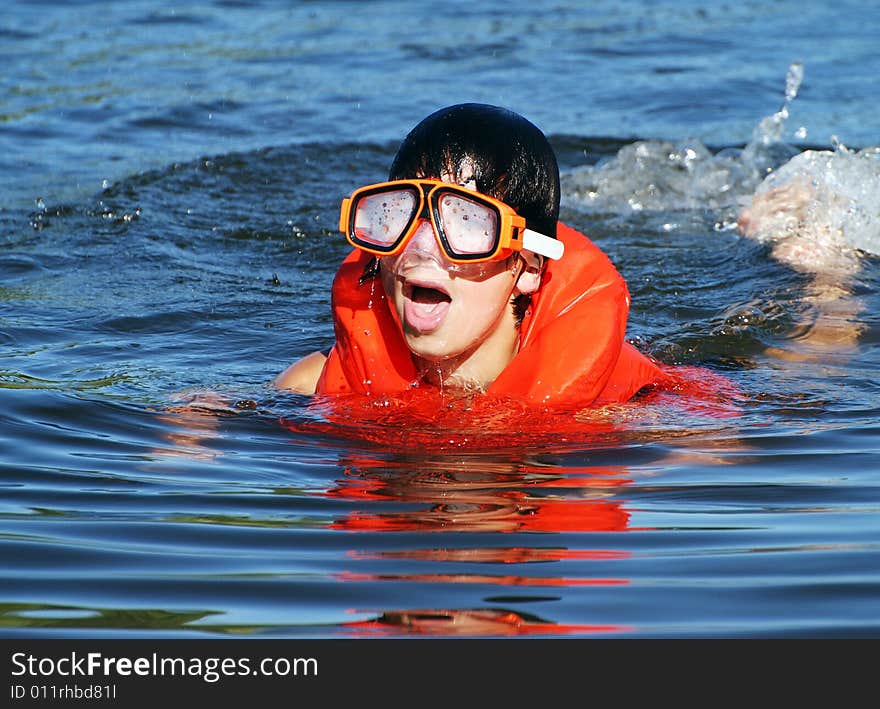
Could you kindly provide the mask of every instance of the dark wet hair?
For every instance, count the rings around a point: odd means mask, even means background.
[[[440,178],[444,172],[450,172],[458,180],[474,179],[478,191],[504,201],[526,219],[528,228],[555,238],[559,211],[560,195],[559,169],[554,151],[543,132],[525,118],[507,109],[485,104],[465,103],[440,109],[421,121],[404,139],[391,166],[389,179],[426,178]],[[461,166],[473,164],[474,174],[462,174]]]

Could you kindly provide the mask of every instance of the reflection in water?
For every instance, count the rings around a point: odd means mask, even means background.
[[[431,561],[476,562],[491,563],[527,563],[568,560],[600,560],[629,558],[629,552],[613,550],[574,550],[563,548],[539,548],[507,547],[505,548],[475,548],[447,549],[441,548],[387,551],[380,551],[368,553],[352,552],[351,556],[357,559],[409,559]]]
[[[628,483],[619,470],[606,468],[582,469],[576,474],[538,471],[527,466],[517,470],[515,464],[478,461],[474,464],[425,460],[421,471],[414,471],[405,464],[399,467],[385,462],[375,469],[347,467],[344,478],[326,495],[355,501],[366,500],[407,504],[407,509],[374,509],[350,512],[333,523],[333,528],[348,530],[391,531],[581,532],[590,531],[619,531],[627,528],[629,515],[618,501],[608,499],[615,489]]]
[[[220,614],[220,611],[200,610],[180,612],[151,608],[90,608],[28,603],[2,603],[0,607],[0,629],[7,630],[18,628],[63,628],[73,630],[81,628],[85,630],[104,629],[127,629],[172,630],[185,629],[191,624]]]
[[[341,516],[330,526],[338,530],[381,532],[446,532],[535,533],[610,532],[628,530],[629,514],[619,500],[611,498],[629,481],[618,467],[591,467],[550,471],[530,462],[498,461],[483,456],[464,461],[430,456],[420,459],[380,461],[366,457],[349,461],[344,476],[326,495],[366,504]],[[535,546],[438,547],[403,550],[349,551],[354,560],[419,560],[455,566],[448,573],[440,571],[379,573],[346,571],[337,575],[338,581],[403,582],[549,588],[626,585],[628,580],[598,576],[563,576],[544,566],[562,561],[616,560],[629,558],[628,552],[616,550],[583,550],[544,546],[545,535],[535,535]],[[432,635],[506,636],[610,632],[622,630],[614,625],[564,624],[503,609],[491,608],[388,610],[369,620],[343,624],[358,635],[406,633]],[[488,565],[534,564],[541,561],[542,574],[489,573],[478,567]],[[462,570],[462,564],[479,565],[474,571]]]
[[[281,420],[287,445],[324,440],[332,452],[332,477],[297,492],[291,503],[308,507],[312,528],[337,533],[345,555],[321,576],[338,587],[335,592],[356,597],[389,596],[373,606],[356,599],[343,606],[360,619],[334,623],[337,631],[358,636],[392,634],[499,636],[606,633],[627,630],[615,624],[585,623],[582,610],[573,625],[558,602],[582,591],[588,604],[594,594],[630,585],[619,569],[632,555],[613,533],[634,531],[625,496],[634,475],[619,463],[621,449],[634,446],[656,463],[680,464],[682,452],[669,447],[680,436],[693,436],[696,412],[723,428],[738,409],[733,400],[712,387],[712,395],[689,396],[683,391],[647,395],[635,403],[596,410],[523,411],[491,402],[446,399],[438,412],[435,397],[425,403],[416,391],[400,397],[316,404]],[[210,400],[165,411],[161,422],[190,434],[178,433],[177,448],[181,453],[214,451],[218,460],[223,447],[211,441],[222,433],[209,423],[234,411]],[[558,619],[524,614],[506,606],[539,600],[563,613]],[[283,519],[231,519],[232,524],[253,526],[289,525],[289,509]],[[187,519],[217,526],[230,521],[201,516]],[[677,429],[671,412],[678,411],[690,428]],[[654,439],[662,445],[648,451],[644,444]],[[274,493],[287,496],[287,487],[272,486]],[[701,455],[700,463],[715,463],[714,456]],[[604,539],[612,548],[602,548],[595,540]],[[316,506],[306,498],[331,504]]]
[[[415,635],[444,636],[484,636],[507,637],[551,634],[556,635],[605,633],[627,631],[626,627],[607,624],[563,624],[550,622],[533,615],[501,609],[488,609],[391,611],[383,613],[374,619],[343,624],[358,636],[381,635],[398,635],[402,632]]]
[[[410,581],[440,583],[453,583],[492,584],[504,586],[536,586],[555,587],[626,585],[627,581],[622,579],[588,578],[542,577],[506,575],[470,574],[365,574],[343,573],[336,576],[339,580],[348,581],[375,581],[379,580],[394,581]]]

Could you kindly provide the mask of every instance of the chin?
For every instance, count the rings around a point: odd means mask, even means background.
[[[430,336],[421,335],[417,337],[406,337],[407,345],[411,352],[421,359],[439,364],[455,357],[458,353],[452,352],[441,342],[434,342],[426,341],[426,338],[434,339]]]
[[[449,342],[449,336],[443,334],[444,327],[440,330],[429,334],[405,334],[405,340],[408,347],[414,355],[426,361],[440,365],[463,355],[468,350]]]

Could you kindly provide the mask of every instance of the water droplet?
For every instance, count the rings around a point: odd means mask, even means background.
[[[831,135],[831,143],[833,150],[837,153],[848,154],[853,152],[841,141],[837,135]]]
[[[786,78],[786,87],[785,92],[786,102],[789,103],[796,97],[804,76],[804,68],[802,62],[793,62],[790,66]]]

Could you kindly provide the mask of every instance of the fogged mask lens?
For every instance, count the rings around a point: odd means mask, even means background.
[[[453,193],[441,193],[437,201],[437,210],[445,238],[454,256],[471,256],[491,254],[496,248],[499,232],[499,220],[497,212],[490,205]]]
[[[420,201],[420,196],[415,189],[399,189],[396,190],[365,195],[358,200],[354,217],[354,235],[360,241],[381,248],[391,248],[403,236],[411,222]]]

